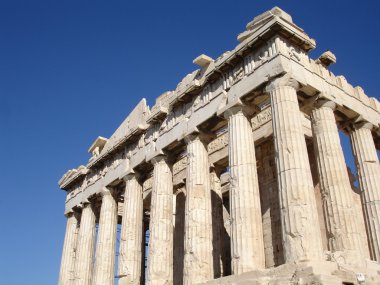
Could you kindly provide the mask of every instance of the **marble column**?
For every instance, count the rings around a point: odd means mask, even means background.
[[[340,251],[347,258],[346,262],[353,261],[360,257],[360,251],[363,247],[361,236],[358,229],[357,215],[362,213],[356,213],[354,204],[352,190],[341,144],[334,114],[335,103],[331,101],[318,101],[316,106],[312,111],[312,128],[315,152],[322,196],[323,208],[325,216],[329,250],[333,252]]]
[[[59,285],[70,285],[74,284],[74,275],[75,255],[77,238],[79,226],[77,214],[73,212],[67,213],[67,221],[66,230],[63,248],[62,254],[60,271],[59,278]]]
[[[218,175],[214,168],[210,173],[211,189],[212,223],[212,230],[213,252],[213,261],[214,279],[218,278],[223,276],[223,267],[222,242],[224,225],[223,216],[223,205],[221,187],[221,182]]]
[[[276,160],[277,178],[281,216],[283,246],[285,262],[287,263],[308,260],[321,260],[323,252],[313,184],[308,156],[306,143],[302,123],[302,115],[299,109],[296,90],[298,84],[287,76],[274,80],[266,89],[270,94],[272,110],[272,122]]]
[[[184,285],[192,285],[202,283],[213,279],[212,219],[210,181],[208,154],[206,146],[202,140],[200,135],[190,135],[186,137],[188,159],[186,185],[186,204],[185,208],[186,213],[185,222],[185,249],[184,272]]]
[[[79,233],[78,232],[75,266],[75,278],[74,285],[91,285],[92,283],[93,262],[94,256],[94,250],[96,230],[95,225],[95,221],[96,217],[93,209],[91,203],[88,202],[83,204],[82,214],[81,215]]]
[[[152,192],[150,215],[150,224],[149,228],[150,234],[149,238],[148,259],[148,285],[169,285],[173,284],[173,193],[172,170],[165,158],[165,156],[158,156],[152,160],[154,166]]]
[[[124,203],[122,221],[120,239],[120,244],[118,262],[118,271],[119,285],[139,285],[141,278],[142,247],[143,231],[143,205],[142,188],[135,174],[131,174],[125,177],[126,186],[124,194]]]
[[[357,124],[350,133],[351,143],[356,163],[362,202],[367,230],[370,253],[373,260],[380,262],[380,167],[377,153],[371,131],[372,125],[368,123],[363,123],[361,124]]]
[[[112,194],[112,191],[104,187],[101,191],[102,199],[100,211],[99,223],[94,270],[94,280],[92,285],[114,285],[115,264],[116,244],[117,216],[117,202]]]
[[[233,274],[239,274],[250,271],[265,268],[265,258],[263,237],[262,220],[259,189],[256,164],[256,159],[254,142],[251,124],[248,119],[243,113],[242,106],[235,106],[226,111],[225,115],[228,119],[229,147],[230,187],[230,212],[232,224],[231,225],[231,246],[232,268]]]

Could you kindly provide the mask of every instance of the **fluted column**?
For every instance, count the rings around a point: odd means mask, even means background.
[[[236,106],[226,111],[225,115],[228,119],[229,145],[230,187],[230,212],[232,224],[231,225],[231,246],[232,268],[233,274],[239,274],[250,271],[265,268],[265,259],[260,198],[256,164],[256,159],[254,142],[251,124],[248,119],[243,113],[242,106]]]
[[[173,284],[173,192],[172,171],[164,156],[158,156],[152,160],[154,166],[150,218],[150,224],[149,228],[150,234],[149,238],[148,259],[148,285],[169,285]]]
[[[104,187],[101,192],[102,198],[100,213],[96,252],[94,270],[94,280],[92,285],[114,285],[115,264],[116,242],[117,216],[117,203],[110,190]]]
[[[87,202],[83,206],[80,222],[79,235],[78,233],[75,266],[75,278],[74,285],[91,285],[93,268],[94,250],[96,230],[95,227],[95,214],[93,209],[91,203]]]
[[[298,103],[296,91],[297,83],[285,76],[272,82],[266,89],[270,94],[272,109],[272,121],[276,159],[277,178],[281,216],[283,245],[285,262],[296,262],[304,260],[317,260],[322,259],[322,245],[316,206],[316,202],[305,138],[302,125],[301,114]]]
[[[76,213],[71,212],[67,214],[67,221],[66,230],[63,248],[62,253],[61,264],[59,278],[59,285],[74,285],[74,276],[75,254],[77,237],[78,233],[79,225]]]
[[[355,126],[350,135],[352,148],[355,158],[361,194],[362,203],[364,212],[371,258],[379,262],[380,262],[380,168],[379,161],[373,138],[371,132],[372,125],[368,123],[366,124],[360,124]]]
[[[130,174],[125,178],[126,184],[124,195],[124,203],[122,221],[120,239],[120,243],[118,269],[119,285],[139,285],[141,278],[142,247],[143,221],[143,207],[142,188],[135,174]]]
[[[313,137],[323,203],[323,207],[325,215],[329,249],[333,252],[337,251],[341,251],[347,258],[346,262],[351,262],[358,258],[363,245],[358,227],[357,215],[362,213],[356,213],[352,194],[352,190],[341,144],[334,114],[335,103],[328,101],[320,101],[312,111],[312,125]]]
[[[185,237],[185,250],[184,273],[184,285],[193,285],[208,281],[213,279],[212,235],[212,218],[211,203],[210,180],[208,154],[205,143],[201,140],[200,135],[191,135],[186,138],[188,159],[186,185],[186,200]]]

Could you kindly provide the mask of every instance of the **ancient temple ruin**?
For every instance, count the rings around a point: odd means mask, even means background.
[[[202,54],[193,61],[199,68],[183,78],[175,90],[166,92],[158,97],[151,109],[143,98],[110,138],[98,137],[88,151],[93,155],[87,164],[68,171],[58,183],[67,193],[65,208],[67,223],[59,280],[60,285],[83,285],[140,284],[159,285],[232,284],[380,284],[380,169],[377,151],[380,147],[380,104],[377,99],[368,97],[360,86],[352,87],[344,77],[332,74],[328,67],[337,60],[331,52],[324,52],[316,61],[307,55],[316,46],[315,41],[293,22],[290,15],[277,7],[254,18],[238,36],[239,45],[215,59]],[[356,164],[358,187],[354,186],[353,177],[346,165],[340,140],[339,132],[349,135]],[[117,248],[117,228],[121,229]]]

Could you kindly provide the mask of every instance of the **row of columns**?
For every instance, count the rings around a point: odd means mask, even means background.
[[[323,260],[323,251],[312,178],[296,91],[297,83],[289,80],[278,79],[266,88],[271,97],[273,133],[275,149],[285,263],[309,260]],[[232,273],[236,274],[265,268],[265,260],[261,211],[254,142],[250,120],[245,116],[242,106],[234,106],[226,111],[225,115],[228,120],[229,146],[231,239]],[[348,263],[363,259],[364,243],[360,236],[357,218],[361,213],[355,213],[350,184],[334,114],[335,103],[320,100],[311,113],[313,136],[330,252],[342,252]],[[193,134],[186,137],[188,159],[186,185],[183,285],[198,284],[213,279],[215,270],[220,270],[220,265],[215,267],[215,238],[213,234],[213,215],[211,192],[211,181],[215,181],[215,172],[210,172],[207,149],[207,140],[200,134]],[[117,204],[109,189],[103,189],[95,263],[93,267],[95,232],[95,215],[90,203],[84,203],[78,232],[78,216],[69,213],[61,266],[60,284],[113,284],[115,264],[115,250],[117,215]],[[163,155],[152,160],[154,166],[151,205],[147,279],[149,285],[173,284],[173,183],[171,165]],[[352,148],[356,159],[370,250],[374,260],[380,261],[380,167],[369,124],[354,127],[351,133]],[[135,174],[126,176],[125,202],[122,223],[118,270],[119,284],[140,284],[143,240],[142,231],[143,210],[142,188]]]

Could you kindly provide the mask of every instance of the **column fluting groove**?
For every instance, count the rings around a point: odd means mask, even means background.
[[[109,189],[104,188],[101,192],[102,198],[100,213],[96,252],[94,270],[94,280],[92,285],[114,285],[116,250],[117,211],[117,202]]]
[[[307,149],[297,97],[296,90],[293,86],[290,86],[291,82],[283,82],[280,80],[271,84],[267,89],[270,94],[272,109],[272,121],[276,159],[277,178],[281,215],[283,245],[285,262],[296,262],[304,260],[321,260],[323,252],[316,205],[316,201],[308,156]]]
[[[354,203],[352,190],[342,149],[333,109],[335,108],[334,102],[319,102],[320,105],[312,110],[312,126],[314,145],[321,190],[323,207],[325,216],[328,242],[329,249],[333,252],[340,251],[344,254],[347,263],[355,262],[361,255],[362,249],[364,249],[362,238],[358,229],[358,221]]]
[[[75,257],[76,245],[79,227],[78,218],[76,213],[72,212],[67,215],[67,221],[66,230],[63,248],[62,253],[61,264],[59,278],[59,285],[70,285],[74,284],[74,280],[75,276],[74,275]]]
[[[120,244],[118,261],[118,269],[119,285],[139,285],[141,278],[142,246],[143,230],[142,231],[143,223],[143,205],[142,188],[135,174],[131,174],[125,178],[126,184],[124,195],[124,201],[122,221],[120,237]]]
[[[173,284],[173,191],[172,170],[164,156],[158,156],[152,160],[154,165],[153,176],[153,183],[151,203],[150,215],[148,261],[148,285],[169,285]]]
[[[228,119],[229,143],[230,191],[230,211],[232,224],[231,225],[231,243],[232,273],[239,274],[250,271],[265,268],[265,258],[263,237],[262,220],[259,189],[257,173],[255,149],[251,124],[248,119],[243,113],[241,106],[236,106],[226,111],[225,115]]]
[[[79,233],[78,232],[75,266],[75,278],[74,285],[91,285],[92,281],[93,264],[96,229],[95,226],[95,214],[91,204],[86,202],[83,206],[80,222]]]
[[[205,143],[201,140],[200,135],[191,135],[186,137],[188,161],[186,172],[187,172],[186,185],[186,204],[185,208],[186,213],[185,224],[185,250],[184,273],[184,285],[193,285],[209,281],[213,279],[212,232],[212,221],[211,198],[209,165],[207,149]]]
[[[372,259],[380,262],[380,168],[379,161],[371,130],[371,124],[363,124],[354,127],[350,134],[352,148],[354,155],[357,169],[358,177],[361,193],[362,207],[363,207],[366,226],[370,253]]]

